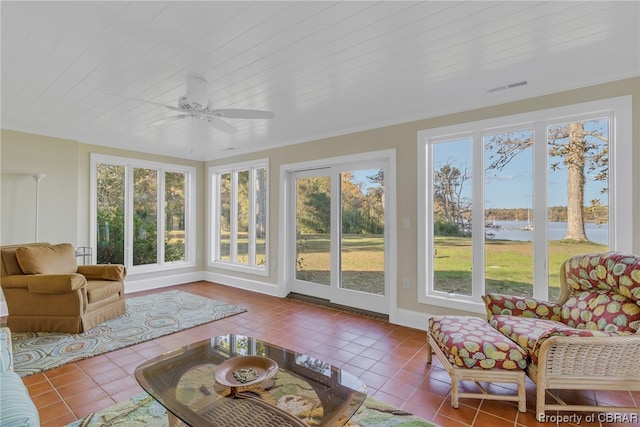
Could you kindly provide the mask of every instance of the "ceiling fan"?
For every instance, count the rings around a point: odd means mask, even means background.
[[[173,116],[162,118],[149,124],[155,126],[188,118],[203,120],[207,121],[210,126],[226,133],[232,134],[237,132],[237,128],[226,121],[222,118],[239,119],[273,119],[276,115],[271,111],[247,109],[228,108],[222,109],[214,109],[212,102],[208,97],[207,81],[201,77],[193,76],[187,77],[187,88],[186,95],[182,96],[178,99],[178,106],[167,105],[150,101],[126,97],[121,97],[127,99],[159,106],[166,108],[180,114]]]

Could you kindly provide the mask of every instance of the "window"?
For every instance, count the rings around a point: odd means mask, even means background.
[[[629,97],[602,101],[418,132],[419,163],[419,277],[421,302],[483,313],[481,295],[492,292],[555,300],[559,293],[559,269],[562,262],[573,255],[610,250],[631,251],[631,208],[629,198],[631,187],[627,177],[631,175],[631,110]]]
[[[92,173],[91,191],[92,195],[91,234],[97,264],[123,263],[131,273],[180,268],[195,265],[195,243],[192,228],[194,222],[192,204],[194,199],[192,181],[195,174],[195,168],[100,155],[91,155]]]
[[[211,262],[218,267],[250,272],[267,275],[267,188],[268,160],[259,160],[253,162],[210,168],[210,180],[212,187],[212,217]]]

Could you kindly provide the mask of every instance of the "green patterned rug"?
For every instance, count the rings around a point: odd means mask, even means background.
[[[126,298],[127,312],[81,334],[71,334],[38,332],[12,333],[14,360],[14,371],[23,377],[58,367],[71,362],[95,356],[156,338],[248,311],[244,308],[181,291],[173,290],[145,296]]]
[[[168,427],[168,420],[165,409],[148,394],[142,393],[127,401],[116,404],[97,413],[91,414],[84,418],[68,425],[67,427]],[[370,397],[367,397],[364,403],[348,423],[346,427],[437,427],[436,425],[409,413]]]

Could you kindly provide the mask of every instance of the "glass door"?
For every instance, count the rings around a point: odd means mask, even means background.
[[[386,261],[385,216],[384,164],[370,163],[365,165],[334,167],[311,171],[293,172],[291,182],[292,204],[295,211],[295,229],[290,232],[294,235],[295,259],[290,289],[295,292],[328,300],[334,303],[382,313],[388,313]]]
[[[295,196],[294,206],[295,212],[295,241],[294,245],[295,249],[294,278],[295,291],[303,294],[325,299],[330,299],[331,274],[332,270],[331,235],[331,177],[328,170],[295,172],[292,181],[294,187],[293,192]]]

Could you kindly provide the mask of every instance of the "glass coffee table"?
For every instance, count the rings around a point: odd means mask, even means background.
[[[209,426],[259,426],[263,427],[342,426],[351,418],[366,398],[366,385],[354,376],[321,360],[247,336],[230,334],[215,337],[179,348],[161,355],[142,364],[135,371],[136,379],[149,394],[167,409],[170,425]]]

